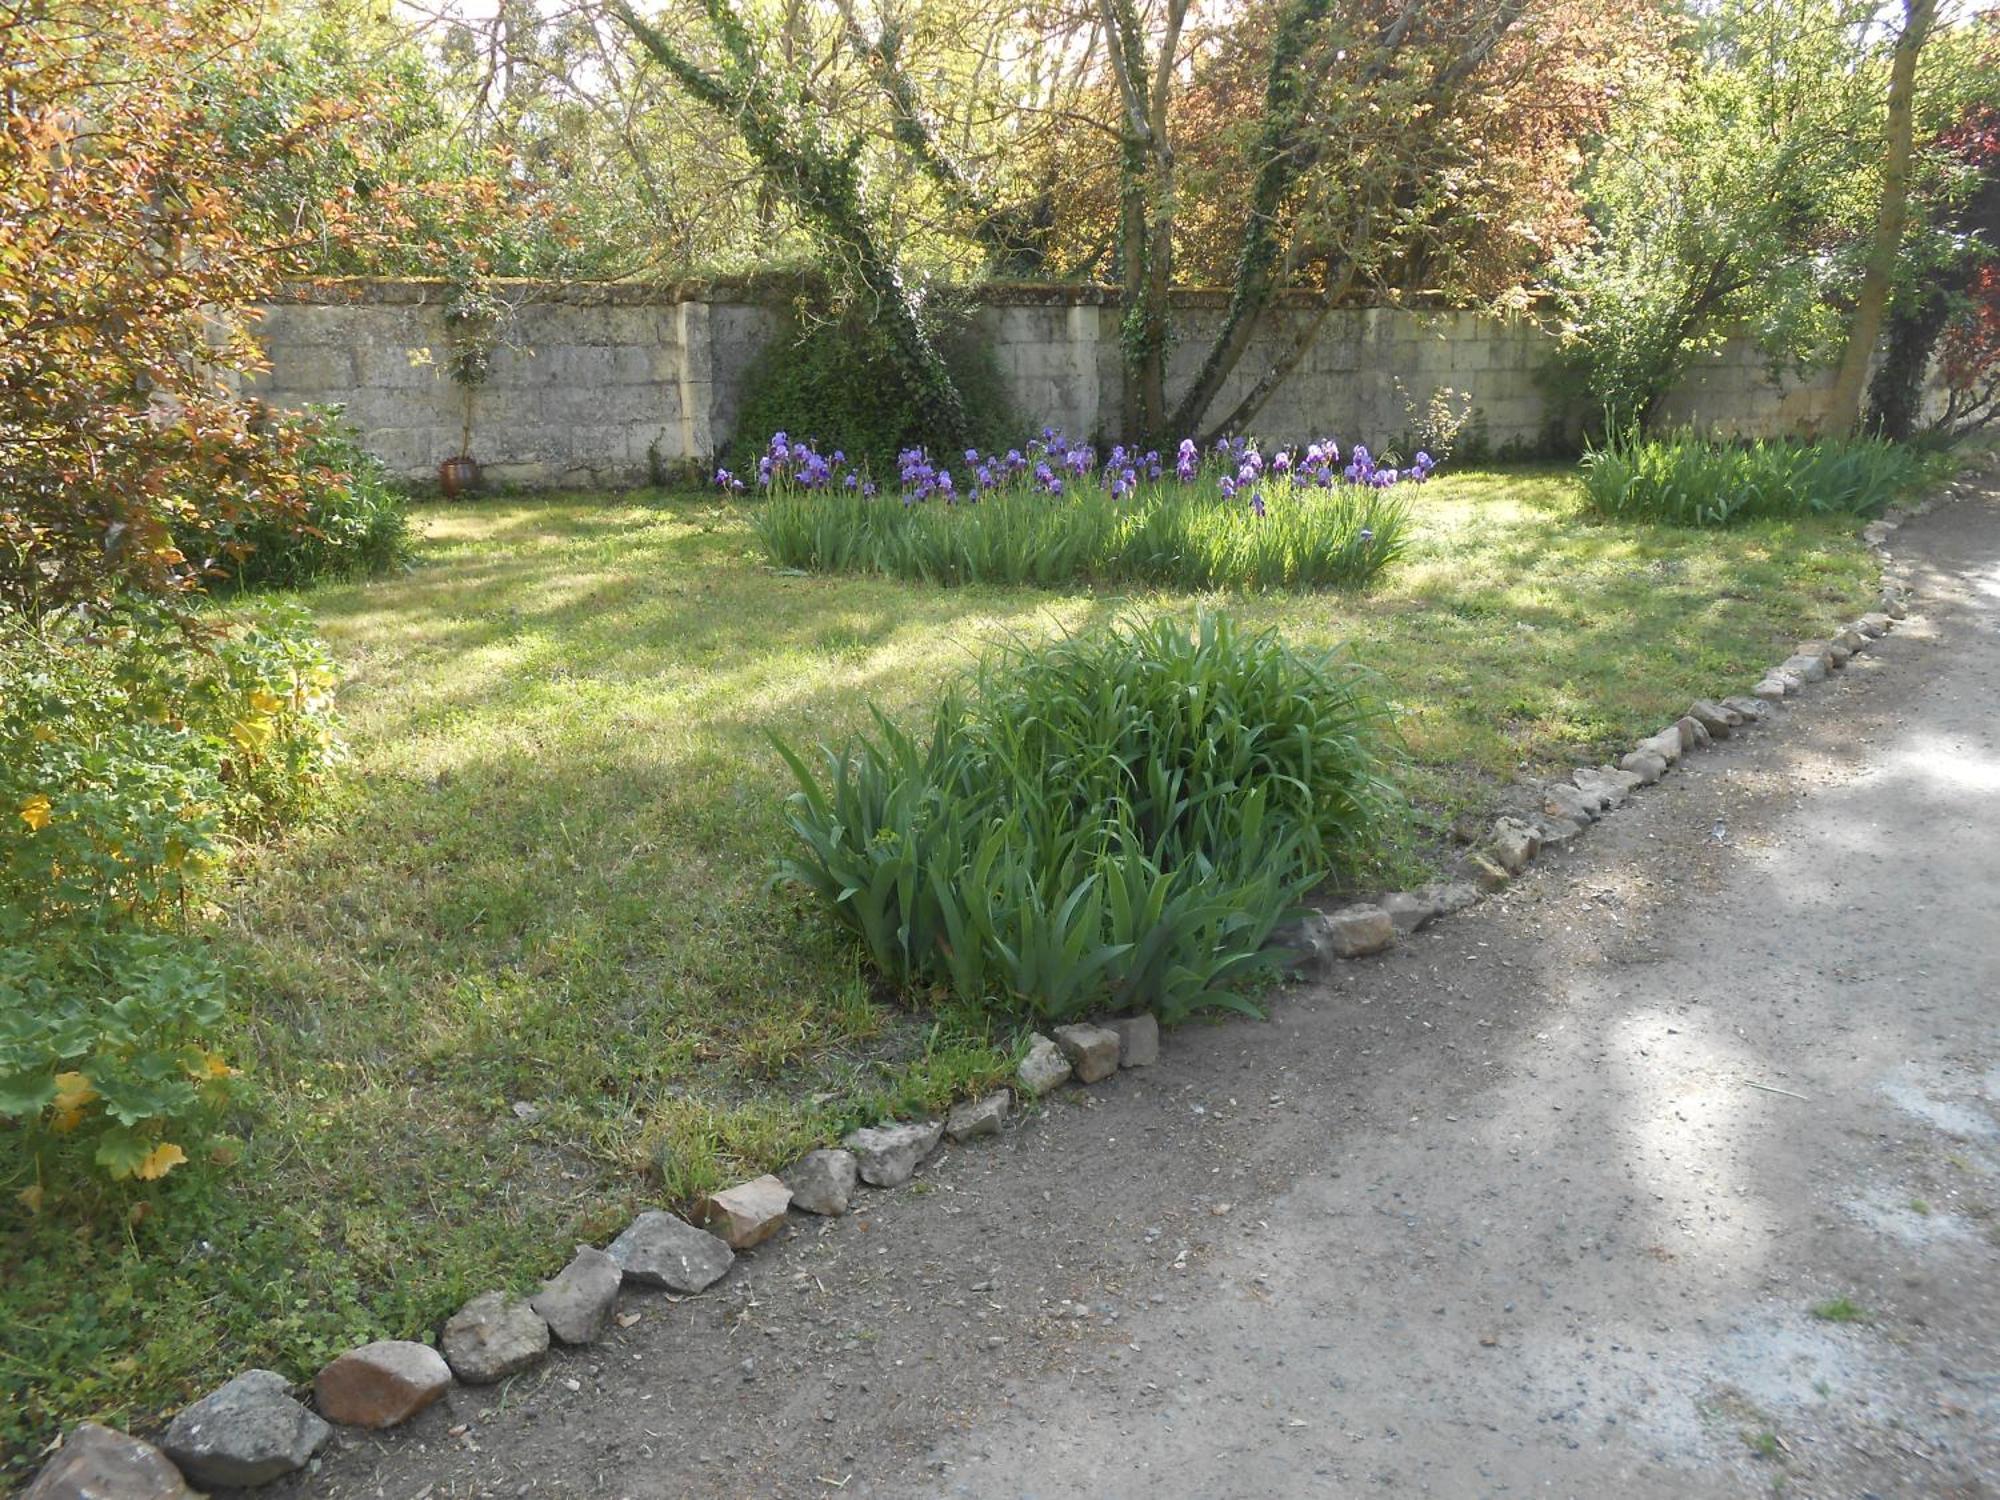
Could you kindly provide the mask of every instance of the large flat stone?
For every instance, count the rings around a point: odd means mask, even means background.
[[[942,1138],[943,1123],[934,1121],[907,1122],[857,1129],[844,1138],[843,1145],[855,1155],[861,1180],[877,1187],[890,1188],[901,1186],[910,1180],[918,1164],[936,1148]]]
[[[773,1237],[784,1225],[792,1194],[788,1186],[778,1177],[768,1174],[702,1198],[695,1215],[702,1226],[737,1250],[748,1249]]]
[[[945,1124],[945,1135],[955,1143],[1000,1134],[1011,1111],[1011,1095],[1005,1090],[997,1090],[976,1100],[961,1101],[948,1112]]]
[[[1105,1024],[1119,1036],[1118,1066],[1122,1069],[1148,1067],[1157,1063],[1159,1052],[1159,1022],[1150,1011],[1117,1018]]]
[[[1406,935],[1416,931],[1440,914],[1439,907],[1434,896],[1421,892],[1397,891],[1384,894],[1376,904],[1388,914],[1398,935]]]
[[[1725,704],[1705,699],[1698,699],[1690,707],[1687,717],[1701,724],[1713,738],[1728,738],[1743,720],[1741,714],[1728,708]]]
[[[1489,842],[1492,858],[1510,875],[1518,874],[1532,861],[1541,848],[1541,836],[1534,827],[1516,818],[1503,817],[1495,821]]]
[[[592,1246],[578,1245],[571,1261],[530,1300],[530,1305],[548,1326],[552,1337],[565,1345],[586,1345],[598,1341],[608,1329],[623,1278],[623,1270],[609,1254]]]
[[[1071,1077],[1071,1066],[1053,1040],[1037,1032],[1031,1039],[1029,1051],[1017,1066],[1016,1077],[1023,1090],[1031,1096],[1039,1096],[1059,1086]]]
[[[1678,722],[1637,742],[1634,750],[1657,756],[1670,766],[1676,764],[1687,747]]]
[[[444,1357],[455,1376],[469,1384],[492,1384],[541,1360],[550,1348],[550,1329],[526,1299],[515,1298],[496,1290],[477,1295],[446,1322],[441,1340]]]
[[[847,1212],[858,1177],[858,1165],[853,1152],[835,1148],[821,1148],[810,1152],[783,1175],[792,1193],[792,1207],[823,1216],[839,1216]]]
[[[1117,1032],[1087,1022],[1055,1027],[1053,1037],[1080,1083],[1091,1084],[1110,1077],[1118,1069],[1119,1039]]]
[[[393,1427],[426,1409],[448,1390],[453,1376],[444,1358],[430,1346],[412,1341],[389,1340],[369,1343],[335,1358],[320,1370],[314,1380],[314,1402],[322,1416],[339,1424],[379,1429]]]
[[[1600,809],[1615,808],[1623,803],[1634,788],[1642,783],[1642,779],[1634,773],[1607,766],[1595,768],[1581,768],[1572,773],[1572,782],[1582,794],[1594,800]]]
[[[613,1241],[607,1252],[620,1268],[625,1282],[688,1294],[703,1292],[729,1269],[735,1253],[720,1239],[664,1211],[648,1210],[639,1214],[632,1224]]]
[[[1381,952],[1394,944],[1397,934],[1394,918],[1382,906],[1371,903],[1357,903],[1326,913],[1321,920],[1320,929],[1327,952],[1338,958],[1354,958]]]
[[[1649,750],[1635,749],[1622,756],[1619,762],[1619,769],[1636,777],[1639,784],[1648,785],[1659,782],[1667,772],[1669,762],[1663,757]]]
[[[176,1415],[159,1445],[187,1479],[201,1488],[250,1487],[264,1484],[302,1468],[331,1435],[331,1426],[291,1397],[289,1384],[281,1374],[265,1369],[252,1369],[239,1375]]]
[[[1475,885],[1460,881],[1438,883],[1425,887],[1422,894],[1435,903],[1439,916],[1449,916],[1475,905],[1480,898],[1480,892]]]
[[[200,1500],[171,1461],[152,1445],[96,1423],[84,1422],[67,1434],[59,1451],[48,1461],[21,1500]]]
[[[1538,814],[1533,825],[1540,837],[1543,849],[1566,844],[1584,832],[1587,824],[1571,819]]]
[[[1547,816],[1586,824],[1594,820],[1601,805],[1596,797],[1586,793],[1571,782],[1551,782],[1542,789],[1541,812]]]

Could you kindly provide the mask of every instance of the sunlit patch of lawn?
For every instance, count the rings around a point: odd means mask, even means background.
[[[1704,695],[1744,690],[1790,640],[1821,633],[1862,606],[1874,576],[1866,553],[1836,524],[1770,524],[1702,534],[1584,522],[1573,479],[1551,471],[1483,471],[1417,490],[1413,553],[1370,593],[1228,598],[929,588],[877,579],[784,575],[763,566],[741,509],[686,495],[494,501],[422,510],[422,563],[410,575],[305,595],[342,663],[351,784],[337,818],[242,859],[219,937],[239,973],[232,1055],[247,1066],[232,1163],[199,1162],[153,1191],[150,1218],[76,1200],[5,1228],[0,1401],[13,1466],[62,1422],[87,1414],[140,1421],[209,1380],[259,1362],[301,1377],[350,1340],[428,1331],[463,1297],[491,1285],[526,1286],[646,1203],[768,1168],[879,1110],[933,1106],[1002,1077],[1016,1037],[1010,1022],[885,1000],[826,921],[767,878],[783,839],[784,769],[765,736],[837,740],[865,724],[868,704],[910,715],[994,638],[1091,629],[1124,614],[1218,602],[1303,641],[1350,643],[1396,705],[1419,815],[1377,876],[1415,879],[1440,847],[1434,832],[1516,773],[1596,759]]]

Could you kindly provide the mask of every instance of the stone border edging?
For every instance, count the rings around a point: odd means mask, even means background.
[[[443,1324],[438,1346],[397,1339],[372,1342],[330,1360],[313,1379],[316,1413],[294,1397],[284,1375],[260,1368],[245,1371],[175,1415],[157,1446],[87,1420],[72,1430],[26,1490],[24,1500],[198,1500],[190,1485],[245,1488],[265,1484],[305,1467],[333,1436],[333,1423],[376,1431],[401,1424],[441,1399],[453,1383],[490,1385],[540,1363],[553,1345],[587,1346],[628,1321],[616,1308],[626,1286],[697,1296],[725,1276],[737,1254],[777,1235],[794,1209],[829,1217],[847,1213],[858,1182],[883,1190],[903,1186],[947,1138],[955,1144],[1001,1133],[1018,1095],[1037,1099],[1073,1079],[1085,1086],[1158,1060],[1157,1018],[1141,1014],[1035,1032],[1012,1086],[953,1106],[942,1120],[894,1121],[850,1131],[839,1146],[813,1150],[781,1175],[766,1175],[698,1199],[691,1222],[663,1210],[645,1210],[605,1249],[586,1245],[531,1299],[492,1290],[475,1297]],[[1430,922],[1504,889],[1545,849],[1562,846],[1712,741],[1775,719],[1780,704],[1828,677],[1907,616],[1911,569],[1894,558],[1886,542],[1905,520],[1931,511],[1935,497],[1891,510],[1860,533],[1883,564],[1878,606],[1824,641],[1805,642],[1769,671],[1750,695],[1696,700],[1676,722],[1636,742],[1615,764],[1583,769],[1535,788],[1534,803],[1496,818],[1486,836],[1463,855],[1448,881],[1311,915],[1274,935],[1273,944],[1298,950],[1294,971],[1322,972],[1334,962],[1379,953]],[[1942,487],[1949,499],[1977,492],[1969,465]]]

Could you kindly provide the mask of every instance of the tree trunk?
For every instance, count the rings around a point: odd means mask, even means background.
[[[1149,68],[1144,30],[1134,0],[1099,0],[1112,69],[1123,107],[1119,163],[1121,307],[1120,343],[1123,369],[1123,437],[1139,445],[1163,440],[1166,414],[1165,374],[1170,328],[1171,247],[1174,221],[1175,161],[1169,135],[1169,102],[1180,35],[1190,0],[1168,0],[1164,31],[1153,66]]]
[[[1904,0],[1905,24],[1894,49],[1887,108],[1886,144],[1881,202],[1848,339],[1827,404],[1823,430],[1833,436],[1850,436],[1859,426],[1863,391],[1869,364],[1878,341],[1893,282],[1896,260],[1907,225],[1910,166],[1913,154],[1915,77],[1919,56],[1935,16],[1935,0]]]
[[[1906,441],[1916,434],[1922,410],[1924,382],[1938,341],[1949,319],[1955,293],[1962,290],[1963,276],[1948,276],[1944,283],[1929,280],[1895,290],[1886,316],[1887,344],[1870,386],[1866,430],[1894,441]]]
[[[1225,380],[1249,347],[1259,318],[1276,293],[1281,275],[1279,210],[1306,165],[1309,149],[1299,137],[1303,91],[1300,65],[1313,28],[1329,8],[1328,0],[1292,0],[1283,13],[1273,38],[1267,71],[1263,121],[1254,153],[1260,167],[1252,186],[1228,311],[1196,375],[1176,406],[1172,423],[1177,431],[1194,431]]]
[[[628,0],[611,0],[611,7],[653,59],[699,100],[733,123],[764,181],[783,193],[826,252],[832,276],[849,275],[873,301],[900,371],[909,384],[924,425],[934,440],[961,448],[968,428],[961,395],[902,278],[890,240],[870,220],[859,185],[859,141],[840,144],[823,131],[824,121],[800,121],[764,80],[770,61],[758,54],[760,43],[729,0],[704,0],[704,9],[730,63],[720,75],[697,65],[631,9]]]

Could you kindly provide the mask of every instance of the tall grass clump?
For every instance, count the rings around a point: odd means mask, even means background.
[[[787,810],[799,846],[779,866],[859,936],[876,968],[900,986],[940,986],[973,1003],[995,1004],[1056,1023],[1088,1012],[1152,1010],[1168,1023],[1214,1006],[1255,1013],[1251,991],[1278,960],[1264,944],[1307,889],[1369,851],[1396,799],[1383,775],[1386,721],[1362,671],[1336,654],[1295,651],[1273,632],[1245,633],[1225,616],[1203,613],[1192,626],[1168,618],[1036,647],[1014,645],[983,661],[968,686],[948,691],[922,737],[906,734],[878,712],[875,732],[840,750],[820,746],[817,769],[789,745],[778,746],[799,782]]]
[[[839,450],[827,456],[778,434],[757,465],[755,485],[768,497],[751,522],[773,564],[804,570],[873,573],[943,585],[980,583],[1051,586],[1079,581],[1188,588],[1302,589],[1364,586],[1403,554],[1408,542],[1408,510],[1398,487],[1428,477],[1433,465],[1423,453],[1405,471],[1383,466],[1357,447],[1344,466],[1331,442],[1265,455],[1238,439],[1201,456],[1185,441],[1170,471],[1159,455],[1116,448],[1101,465],[1094,450],[1049,432],[1026,448],[983,456],[973,448],[956,471],[914,448],[899,456],[899,485],[887,496]],[[726,488],[747,490],[747,483],[725,469],[717,477]]]
[[[1819,515],[1875,516],[1902,494],[1935,477],[1942,461],[1937,454],[1874,438],[1809,442],[1787,439],[1726,442],[1684,433],[1661,437],[1623,436],[1587,453],[1581,463],[1589,507],[1605,517],[1699,527],[1724,526],[1745,521]]]

